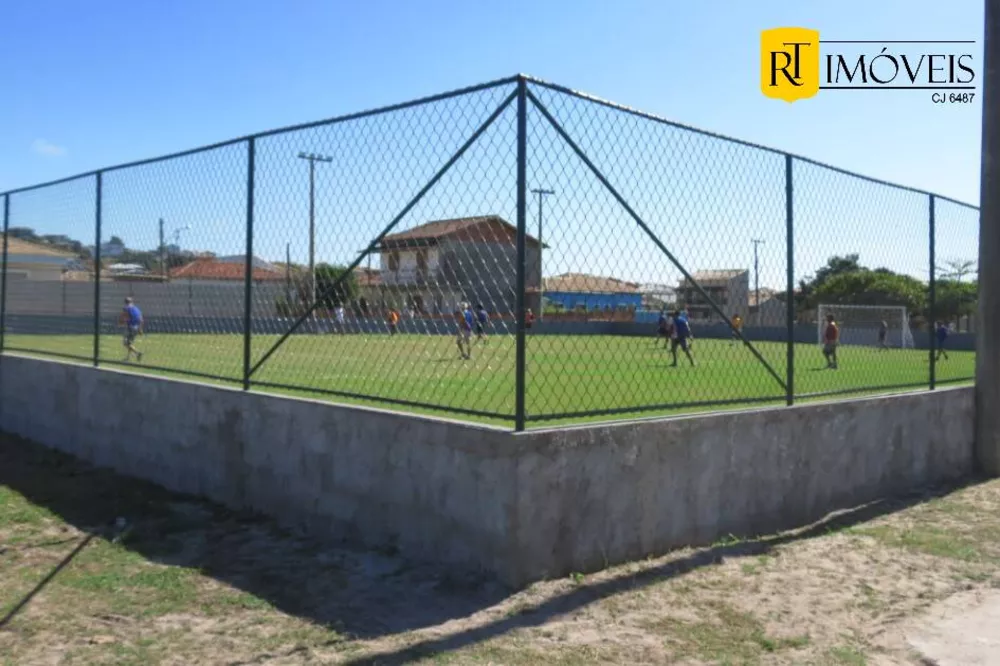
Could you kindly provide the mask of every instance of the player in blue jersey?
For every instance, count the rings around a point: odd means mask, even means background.
[[[673,319],[665,309],[659,315],[657,326],[657,337],[653,342],[655,347],[662,337],[664,344],[664,350],[668,347],[672,338],[674,325]]]
[[[937,340],[938,352],[935,360],[940,360],[943,355],[945,360],[949,358],[944,348],[945,347],[945,343],[949,335],[949,330],[947,325],[943,321],[938,321],[936,324],[936,330],[935,332]]]
[[[123,339],[123,344],[127,351],[125,362],[131,361],[131,356],[135,354],[137,361],[141,362],[143,355],[135,346],[136,337],[143,334],[143,325],[144,321],[141,311],[134,303],[131,297],[125,298],[125,305],[119,317],[119,325],[125,328]]]
[[[671,341],[671,351],[673,358],[672,368],[677,366],[677,351],[678,347],[682,349],[690,362],[692,367],[696,365],[690,350],[690,340],[693,338],[689,321],[686,313],[679,311],[674,311],[672,316],[674,323],[674,329]]]
[[[485,330],[489,320],[489,315],[488,313],[482,304],[477,304],[475,312],[476,319],[475,330],[477,340],[481,341],[485,343],[488,338]]]

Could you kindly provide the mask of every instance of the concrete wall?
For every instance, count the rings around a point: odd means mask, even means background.
[[[340,535],[371,546],[392,544],[415,557],[502,572],[516,556],[512,539],[516,461],[507,451],[510,435],[497,429],[275,396],[5,355],[0,358],[0,428],[126,474],[153,481],[173,490],[205,496],[234,508],[249,508],[274,516],[284,524]]]
[[[683,546],[709,544],[726,535],[752,536],[808,524],[832,512],[928,485],[962,478],[973,472],[973,388],[967,388],[753,411],[537,432],[518,437],[518,579],[529,580],[591,570]]]
[[[973,466],[972,388],[744,412],[512,434],[501,430],[441,420],[262,394],[6,355],[0,358],[0,428],[178,491],[200,494],[233,507],[259,510],[289,524],[371,545],[393,545],[409,556],[493,571],[511,585],[583,571],[687,545],[706,544],[728,534],[749,535],[802,525],[834,510],[969,474]]]

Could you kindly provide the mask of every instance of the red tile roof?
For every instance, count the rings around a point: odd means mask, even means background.
[[[489,215],[431,221],[408,230],[386,236],[382,242],[383,247],[402,247],[416,245],[432,244],[446,237],[464,241],[497,242],[506,240],[512,243],[516,241],[516,227],[498,215]],[[532,247],[538,247],[538,240],[527,234],[526,243]]]
[[[211,258],[201,258],[179,267],[174,268],[169,271],[171,279],[189,279],[227,281],[241,281],[245,279],[245,264],[241,262],[221,262]],[[285,276],[282,273],[256,267],[252,271],[252,280],[257,281],[276,281],[283,280]]]
[[[545,290],[552,292],[577,293],[639,293],[639,284],[620,280],[616,278],[574,273],[568,273],[544,279]]]

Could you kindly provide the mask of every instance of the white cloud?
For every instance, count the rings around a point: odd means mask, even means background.
[[[65,147],[53,143],[45,139],[36,139],[32,144],[32,149],[35,153],[46,156],[56,157],[65,155],[67,151]]]

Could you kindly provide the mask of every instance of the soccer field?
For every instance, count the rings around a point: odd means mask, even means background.
[[[723,340],[697,340],[693,350],[698,366],[692,368],[681,354],[677,368],[670,366],[671,355],[649,337],[540,335],[527,338],[526,406],[530,424],[603,419],[697,411],[713,407],[703,403],[730,401],[784,402],[784,389],[746,347]],[[315,391],[339,392],[344,395],[325,394],[332,400],[431,413],[430,405],[448,408],[475,420],[496,423],[513,418],[515,397],[515,345],[513,336],[494,336],[486,343],[474,343],[472,360],[460,360],[453,337],[438,335],[299,335],[290,337],[252,377],[260,389],[320,397]],[[840,369],[828,371],[818,345],[798,344],[795,348],[795,394],[804,398],[834,392],[845,395],[885,392],[904,387],[918,389],[928,384],[929,363],[927,350],[877,350],[871,347],[845,346],[840,349]],[[243,339],[240,335],[154,334],[138,339],[144,363],[128,365],[129,370],[154,374],[197,373],[241,383]],[[10,350],[92,358],[93,337],[85,335],[7,335],[5,344]],[[936,364],[938,382],[969,380],[974,376],[974,352],[953,352]],[[762,342],[754,344],[780,377],[785,378],[786,344]],[[120,337],[105,334],[101,340],[101,362],[120,364],[124,357]],[[254,336],[252,346],[254,363],[278,340],[277,336]],[[388,405],[375,399],[395,401]]]

